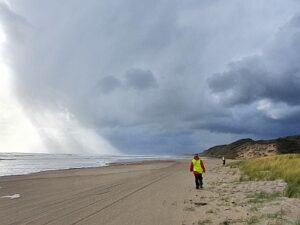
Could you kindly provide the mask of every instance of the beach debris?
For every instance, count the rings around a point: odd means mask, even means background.
[[[208,204],[204,202],[203,202],[195,202],[193,203],[197,206],[203,206]]]
[[[1,198],[8,198],[13,199],[20,198],[21,195],[19,194],[15,194],[10,196],[9,195],[0,197]]]
[[[184,211],[195,211],[195,208],[191,206],[192,207],[186,207],[185,206]]]

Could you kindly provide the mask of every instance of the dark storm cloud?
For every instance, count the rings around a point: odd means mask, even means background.
[[[157,82],[153,74],[150,70],[134,69],[130,69],[125,73],[123,81],[113,76],[107,76],[100,79],[97,86],[98,87],[100,92],[106,94],[111,92],[119,88],[127,89],[130,88],[134,89],[138,91],[142,91],[153,88],[157,88],[158,86]]]
[[[131,87],[137,90],[146,90],[150,88],[154,88],[158,86],[158,85],[153,74],[150,70],[134,69],[132,69],[126,72],[126,85],[129,87]]]
[[[127,129],[115,129],[108,134],[103,134],[107,139],[113,141],[118,148],[122,149],[128,153],[134,154],[138,154],[141,152],[148,154],[156,154],[161,152],[177,154],[190,152],[190,149],[197,149],[196,140],[195,136],[191,132],[182,130],[180,131],[164,131],[162,130],[158,132],[157,131],[153,132],[153,130],[149,131],[148,129],[140,128],[133,128],[129,130]]]
[[[103,93],[108,93],[114,90],[122,85],[120,81],[116,78],[112,76],[106,76],[108,77],[104,77],[99,81],[97,86],[98,86],[100,92]]]
[[[224,106],[223,110],[230,110],[235,113],[230,117],[230,122],[223,120],[215,122],[209,121],[201,126],[221,132],[239,132],[258,134],[262,137],[286,135],[300,132],[299,126],[300,124],[300,68],[299,64],[300,56],[300,15],[295,15],[288,23],[281,27],[272,40],[263,50],[261,54],[246,57],[238,61],[230,63],[225,72],[216,74],[208,79],[209,87],[219,103]],[[247,109],[249,113],[243,115],[241,108]],[[239,111],[238,116],[235,112]]]
[[[214,93],[220,93],[226,102],[224,103],[239,104],[245,104],[250,103],[255,100],[263,93],[265,85],[268,84],[266,75],[267,73],[265,68],[258,56],[255,56],[246,58],[239,62],[232,63],[228,66],[229,70],[225,72],[220,74],[216,74],[212,77],[209,78],[209,86]]]
[[[224,1],[188,0],[145,1],[133,0],[115,2],[109,1],[29,1],[11,1],[9,6],[3,5],[1,11],[5,28],[10,31],[12,37],[23,36],[22,41],[12,38],[7,45],[11,57],[11,66],[14,72],[15,85],[18,99],[31,119],[39,128],[47,112],[62,112],[65,118],[71,117],[105,137],[114,145],[129,152],[143,152],[143,143],[151,151],[182,152],[193,151],[197,146],[201,148],[246,136],[259,137],[274,135],[267,131],[271,128],[280,129],[283,124],[279,121],[293,117],[297,122],[298,100],[294,97],[299,94],[299,82],[297,62],[299,58],[298,17],[282,27],[299,9],[299,4],[291,0],[287,1],[275,0],[271,8],[269,2],[253,1],[243,2],[236,0]],[[286,133],[296,130],[291,125]],[[276,128],[272,125],[276,119]],[[17,33],[22,30],[22,36]]]
[[[299,63],[300,57],[300,17],[299,15],[292,18],[291,21],[281,28],[274,38],[271,44],[264,49],[261,55],[257,55],[245,58],[240,61],[229,64],[227,71],[217,74],[209,79],[209,85],[214,93],[222,95],[222,99],[227,103],[235,105],[236,104],[248,104],[261,99],[267,99],[278,102],[284,102],[293,105],[299,105],[300,101],[300,67]]]

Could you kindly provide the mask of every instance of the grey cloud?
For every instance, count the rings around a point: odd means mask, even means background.
[[[12,56],[11,63],[14,74],[16,93],[25,112],[35,121],[33,112],[58,111],[62,108],[71,113],[79,122],[99,133],[120,149],[129,152],[143,152],[143,145],[147,146],[148,152],[160,150],[178,152],[192,150],[246,135],[257,137],[269,135],[268,128],[272,126],[273,120],[268,117],[269,109],[265,106],[258,110],[257,101],[267,98],[292,104],[297,104],[295,97],[298,93],[298,68],[294,62],[298,59],[297,19],[284,27],[275,38],[272,34],[298,10],[299,5],[293,1],[274,0],[274,7],[270,7],[269,3],[258,1],[246,1],[238,5],[236,0],[222,1],[182,1],[178,0],[154,1],[127,0],[118,2],[93,0],[87,1],[41,1],[29,0],[25,2],[11,0],[11,9],[7,8],[1,11],[6,28],[11,30],[11,36],[19,36],[13,31],[22,30],[23,40],[10,39],[7,48]],[[219,71],[223,71],[228,62],[242,59],[228,66],[227,71],[211,76]],[[295,109],[290,112],[280,112],[287,118],[298,111]],[[271,35],[275,44],[265,46]],[[277,128],[283,125],[276,120]],[[296,130],[291,125],[288,132]],[[291,78],[285,79],[283,73]],[[205,132],[205,138],[201,136]]]
[[[175,154],[188,153],[192,149],[197,151],[196,138],[193,133],[185,130],[178,130],[168,131],[155,128],[151,128],[133,128],[129,130],[127,129],[115,129],[107,134],[103,134],[107,139],[113,141],[117,147],[121,148],[125,151],[132,154],[138,154],[142,151],[143,153],[150,154],[157,154],[161,153],[168,154]]]
[[[107,94],[112,92],[117,89],[122,88],[124,89],[118,91],[122,91],[121,92],[131,88],[140,91],[142,91],[158,87],[158,84],[153,74],[150,70],[136,69],[130,69],[125,73],[124,77],[124,81],[123,82],[122,76],[118,76],[122,78],[118,78],[114,76],[107,76],[100,79],[97,85],[97,89],[102,93]]]
[[[150,70],[134,69],[130,69],[132,70],[127,71],[125,76],[126,80],[126,85],[137,90],[146,90],[150,88],[156,88],[158,85],[156,80],[153,74]]]
[[[295,15],[292,19],[279,29],[270,42],[263,49],[261,54],[246,57],[238,61],[232,62],[227,66],[227,70],[221,73],[218,73],[208,78],[208,84],[212,94],[216,98],[216,102],[222,106],[222,110],[232,112],[231,116],[219,120],[202,122],[198,126],[199,130],[204,128],[219,132],[242,133],[255,134],[261,137],[268,137],[281,136],[299,133],[300,83],[300,68],[299,64],[300,56],[300,15]]]
[[[97,87],[101,93],[109,93],[122,86],[122,83],[116,78],[112,76],[106,76],[108,77],[103,77],[98,83]]]
[[[270,45],[265,49],[261,55],[252,56],[230,64],[227,71],[217,74],[210,78],[208,82],[211,89],[215,94],[222,96],[221,99],[228,104],[247,104],[266,98],[274,101],[285,102],[291,105],[298,105],[300,101],[299,97],[300,93],[300,69],[299,65],[300,53],[300,16],[295,16],[291,21],[281,28]]]
[[[10,9],[8,5],[0,2],[0,24],[3,26],[6,33],[9,37],[9,38],[14,40],[18,42],[22,41],[25,37],[25,30],[30,28],[30,25],[26,19],[15,12],[11,9]]]
[[[268,74],[264,64],[263,65],[260,59],[260,56],[251,56],[253,57],[248,57],[238,62],[232,63],[228,66],[228,71],[222,73],[216,74],[208,79],[208,83],[213,93],[222,95],[222,101],[223,99],[225,104],[247,104],[252,102],[257,99],[264,93],[265,85],[269,83],[267,75]]]
[[[249,129],[249,127],[240,126],[242,125],[240,124],[233,124],[230,120],[229,122],[221,121],[210,121],[202,123],[193,125],[192,128],[197,129],[210,130],[208,131],[220,133],[224,133],[245,134],[253,133],[253,130]]]

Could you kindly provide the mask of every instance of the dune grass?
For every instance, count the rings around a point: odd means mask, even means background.
[[[253,203],[262,203],[272,201],[278,197],[282,196],[282,193],[277,192],[271,193],[261,192],[257,192],[259,193],[255,193],[248,196],[248,198],[250,198],[248,202]]]
[[[291,197],[300,197],[300,154],[286,154],[284,155],[280,155],[265,157],[254,159],[235,162],[229,164],[230,167],[239,167],[243,174],[241,178],[243,180],[270,180],[283,179],[288,185],[286,191],[286,196]]]

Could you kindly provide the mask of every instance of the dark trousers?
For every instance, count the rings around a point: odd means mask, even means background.
[[[198,190],[200,186],[202,189],[203,183],[203,179],[202,174],[194,174],[195,178],[196,187]]]

